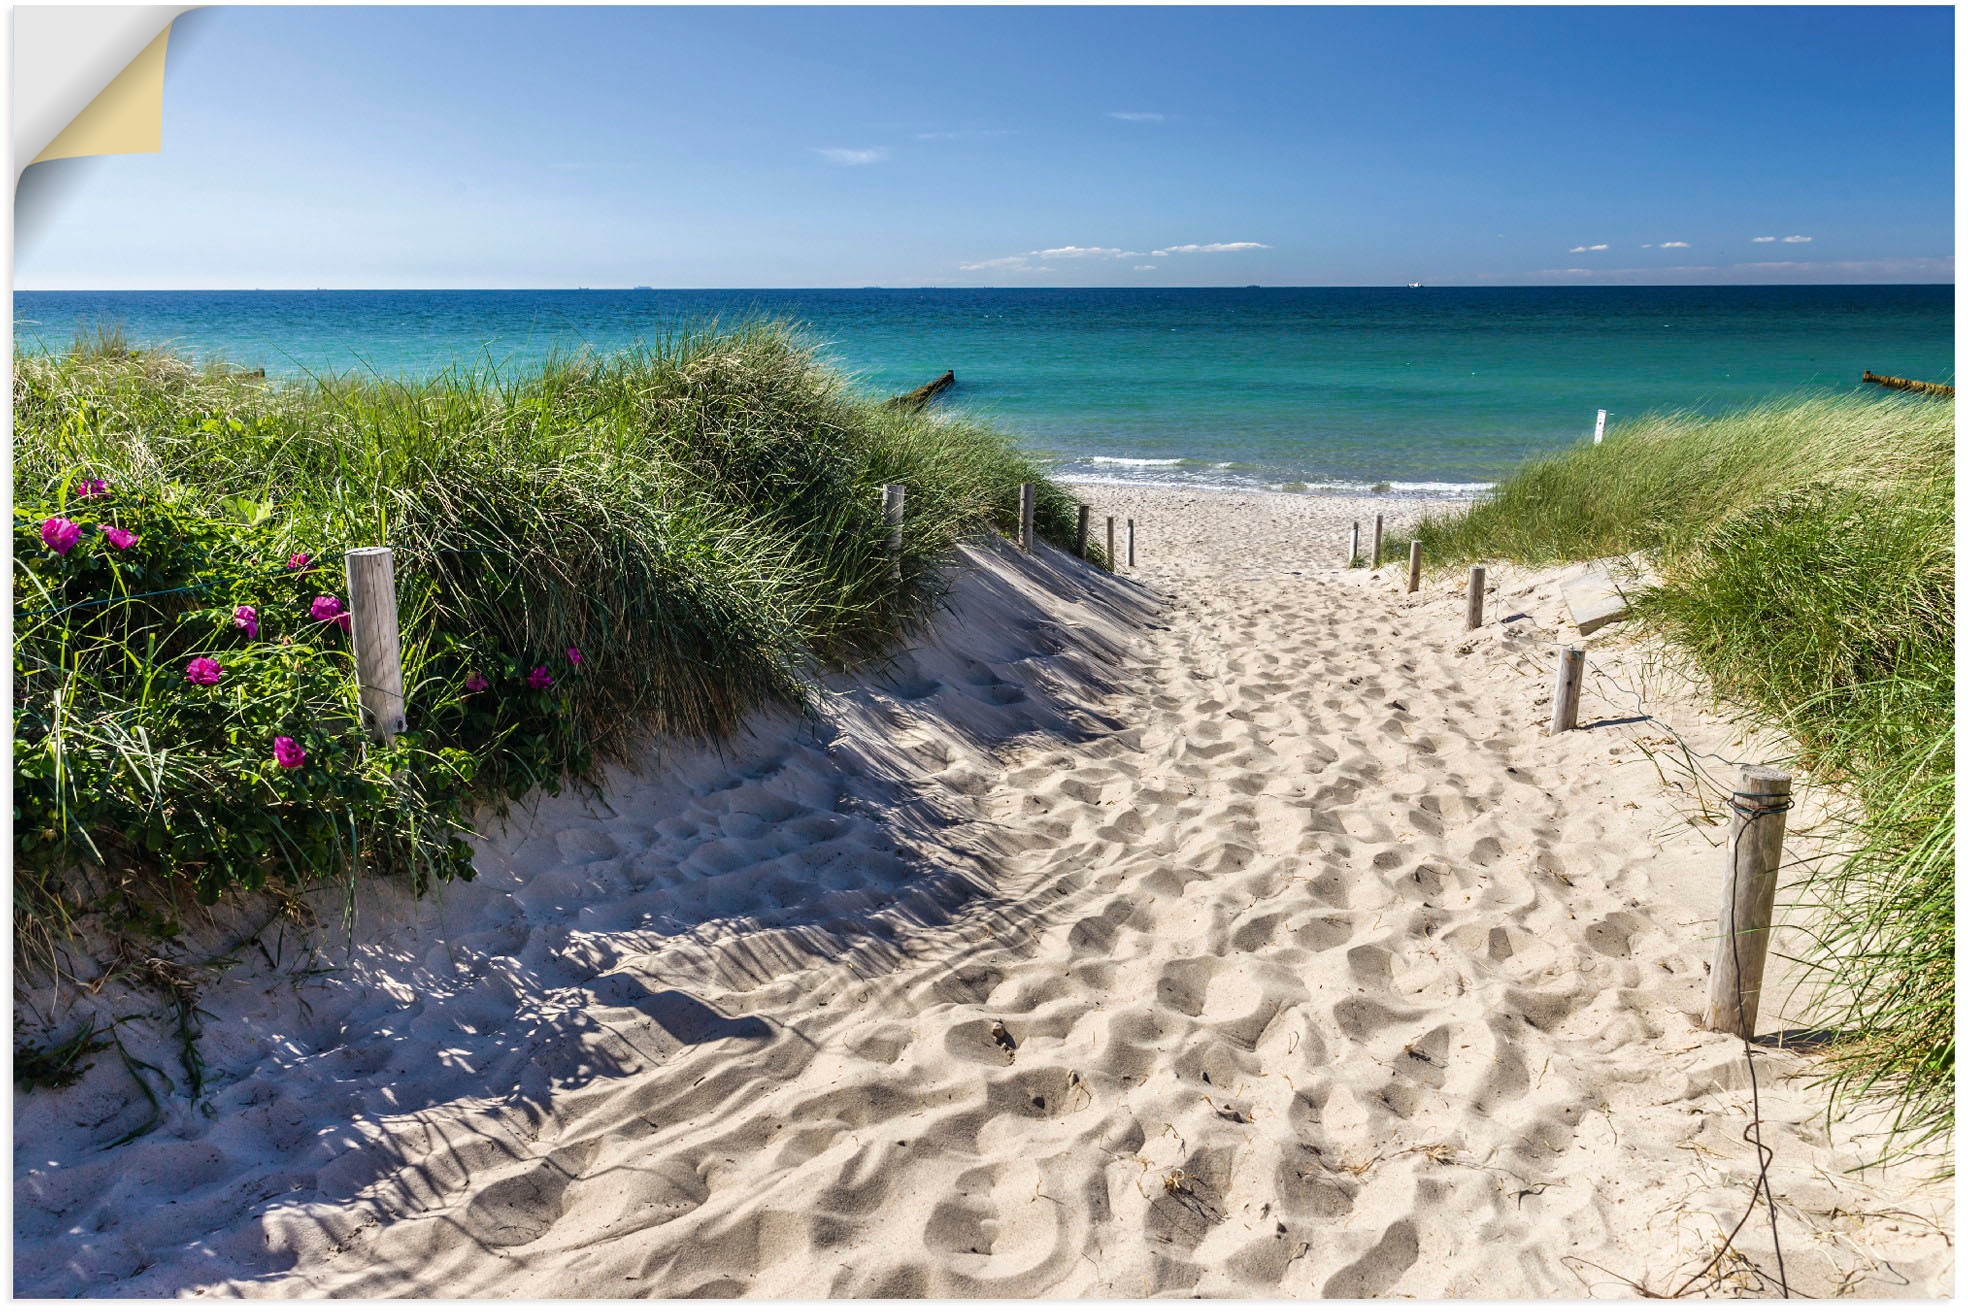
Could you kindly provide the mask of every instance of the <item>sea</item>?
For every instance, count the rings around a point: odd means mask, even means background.
[[[130,341],[292,377],[351,371],[418,380],[450,371],[521,371],[553,355],[619,350],[687,327],[768,317],[789,322],[869,396],[903,393],[952,370],[957,384],[934,405],[959,409],[1011,429],[1069,480],[1291,490],[1476,495],[1528,458],[1591,438],[1599,409],[1608,411],[1608,433],[1650,411],[1715,413],[1775,398],[1862,392],[1861,371],[1951,383],[1955,375],[1952,285],[1716,287],[650,290],[16,292],[16,349],[64,350],[78,333],[119,327]]]

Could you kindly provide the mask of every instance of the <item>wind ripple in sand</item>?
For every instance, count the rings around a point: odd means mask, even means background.
[[[134,1218],[109,1216],[100,1246],[65,1236],[23,1246],[31,1290],[298,1294],[908,1296],[1555,1294],[1582,1290],[1577,1257],[1658,1286],[1698,1265],[1747,1197],[1739,1045],[1695,1028],[1706,945],[1650,884],[1660,814],[1609,807],[1592,734],[1547,742],[1524,707],[1535,690],[1459,631],[1460,598],[1400,595],[1279,568],[1232,578],[1200,556],[1163,572],[1170,626],[1125,660],[1123,690],[1073,713],[1144,622],[1123,591],[1064,567],[1048,584],[1077,597],[1072,630],[1010,660],[1006,634],[1056,633],[1029,621],[1038,566],[995,555],[936,640],[878,691],[836,711],[837,736],[784,741],[729,764],[701,758],[664,786],[621,781],[590,819],[566,802],[543,806],[452,920],[470,928],[452,994],[375,1017],[349,1013],[341,1070],[315,1087],[356,1093],[312,1150],[282,1153],[280,1124],[309,1123],[279,1076],[254,1076],[276,1113],[232,1137],[188,1197],[202,1219],[160,1236],[157,1266],[77,1278],[75,1262],[116,1261]],[[1793,1284],[1825,1292],[1877,1238],[1824,1206],[1851,1191],[1816,1179],[1807,1104],[1770,1074],[1764,1099],[1787,1216],[1818,1231],[1787,1254]],[[300,1183],[266,1205],[225,1208],[214,1196],[275,1161]],[[183,1162],[142,1169],[132,1148],[121,1176],[101,1179],[109,1213]],[[1950,1268],[1931,1241],[1900,1260],[1899,1274],[1937,1286]],[[53,1206],[53,1173],[16,1191],[25,1213]]]

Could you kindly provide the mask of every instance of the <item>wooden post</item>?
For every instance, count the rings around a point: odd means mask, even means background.
[[[1360,526],[1358,520],[1352,523],[1350,542],[1346,565],[1349,569],[1360,557]]]
[[[888,527],[887,540],[887,552],[890,558],[891,579],[899,583],[902,577],[902,550],[906,486],[901,484],[887,484],[883,486],[884,502],[884,512]]]
[[[1029,554],[1034,548],[1036,501],[1036,489],[1033,483],[1020,484],[1020,543],[1023,550]]]
[[[351,549],[345,554],[351,622],[351,642],[355,657],[363,728],[386,743],[405,730],[406,724],[398,613],[391,550],[385,546]]]
[[[1076,555],[1085,560],[1087,553],[1090,522],[1090,506],[1083,503],[1078,506],[1078,518],[1076,536]]]
[[[1791,775],[1769,767],[1745,764],[1738,772],[1731,816],[1728,875],[1724,888],[1717,945],[1713,960],[1704,1020],[1707,1027],[1749,1039],[1754,1033],[1767,952],[1791,789]]]
[[[1113,570],[1118,566],[1118,559],[1116,555],[1116,517],[1111,515],[1106,517],[1105,525],[1106,529],[1106,544],[1108,569]]]
[[[1418,539],[1413,539],[1410,544],[1407,591],[1411,594],[1419,590],[1422,566],[1422,545]]]
[[[1576,727],[1585,656],[1581,649],[1568,645],[1557,648],[1558,659],[1550,732],[1554,734],[1571,730]]]
[[[1128,518],[1126,526],[1127,532],[1127,564],[1130,569],[1135,568],[1135,523],[1132,518]]]
[[[1604,409],[1598,409],[1593,440],[1595,445],[1601,444],[1603,440],[1608,412]]]
[[[1377,513],[1374,518],[1372,544],[1371,569],[1377,569],[1381,563],[1384,526],[1384,515]]]
[[[1475,565],[1470,568],[1467,589],[1466,627],[1471,630],[1481,627],[1483,620],[1484,592],[1486,581],[1485,566]]]

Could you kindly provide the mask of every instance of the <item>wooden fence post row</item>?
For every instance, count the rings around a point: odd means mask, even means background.
[[[1416,539],[1410,542],[1407,592],[1413,593],[1419,590],[1422,567],[1422,544]]]
[[[1723,890],[1718,939],[1713,959],[1704,1021],[1707,1027],[1749,1039],[1754,1034],[1766,959],[1791,790],[1791,777],[1785,772],[1765,766],[1746,765],[1739,768],[1731,814],[1728,874]]]
[[[1349,569],[1360,557],[1360,525],[1358,521],[1353,521],[1351,528],[1350,543],[1346,563]]]
[[[1078,507],[1078,516],[1076,536],[1076,553],[1082,560],[1087,557],[1091,506],[1082,502]]]
[[[1136,539],[1135,522],[1132,518],[1128,518],[1126,524],[1126,541],[1127,563],[1130,569],[1135,567],[1136,560],[1135,545]]]
[[[1384,526],[1384,515],[1377,513],[1374,518],[1371,561],[1370,568],[1377,570],[1381,564]]]
[[[366,731],[387,743],[406,729],[400,634],[391,549],[384,547],[350,549],[345,555],[351,625],[351,643],[355,658],[362,722]]]
[[[1466,628],[1473,630],[1482,626],[1486,577],[1485,567],[1480,564],[1470,567],[1467,590]]]
[[[1036,489],[1034,484],[1026,483],[1020,485],[1020,545],[1025,552],[1030,553],[1034,550],[1034,535],[1036,500]]]
[[[887,484],[883,486],[884,512],[888,527],[887,538],[887,552],[890,558],[891,578],[898,583],[902,576],[902,552],[906,486],[901,484]]]

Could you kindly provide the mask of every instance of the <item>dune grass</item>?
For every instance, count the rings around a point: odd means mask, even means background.
[[[938,596],[937,568],[964,535],[1015,528],[1019,482],[1040,484],[1038,532],[1070,547],[1074,502],[1002,433],[961,418],[910,414],[857,395],[782,324],[753,322],[730,330],[680,331],[620,356],[564,358],[522,375],[455,372],[424,383],[345,377],[284,384],[139,348],[103,333],[62,354],[15,356],[15,660],[16,932],[45,942],[78,907],[70,873],[80,864],[217,899],[235,889],[376,870],[427,882],[471,873],[461,829],[471,804],[591,775],[600,762],[727,733],[755,706],[802,706],[818,671],[876,654],[925,617]],[[339,620],[342,550],[385,543],[396,550],[410,731],[387,750],[360,740],[351,656]],[[909,489],[899,581],[891,572],[879,488],[894,481]]]
[[[1801,954],[1819,983],[1818,1016],[1850,1038],[1830,1052],[1831,1083],[1841,1096],[1883,1092],[1896,1099],[1895,1152],[1931,1147],[1952,1134],[1954,1038],[1954,724],[1953,407],[1947,401],[1893,396],[1813,399],[1762,406],[1718,418],[1658,414],[1618,428],[1600,447],[1584,445],[1532,463],[1468,510],[1431,517],[1416,529],[1429,559],[1442,564],[1499,557],[1533,565],[1645,551],[1662,579],[1636,606],[1638,617],[1690,654],[1720,694],[1785,730],[1800,748],[1802,765],[1843,799],[1844,858],[1803,876],[1789,894],[1813,908],[1817,937]]]

